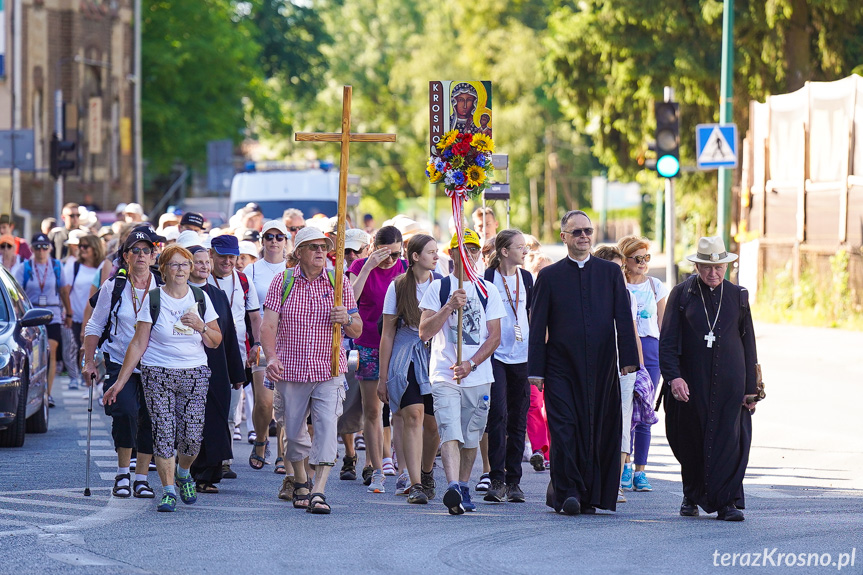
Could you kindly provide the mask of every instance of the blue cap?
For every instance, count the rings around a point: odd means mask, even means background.
[[[240,255],[239,248],[239,244],[238,240],[235,236],[226,234],[214,237],[211,242],[212,249],[219,255],[233,255],[238,256]]]

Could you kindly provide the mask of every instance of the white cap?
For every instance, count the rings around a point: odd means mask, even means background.
[[[130,203],[126,204],[123,210],[123,213],[130,213],[143,216],[144,214],[143,209],[141,205],[137,203]]]
[[[272,229],[276,229],[281,233],[286,236],[288,235],[287,229],[283,221],[279,220],[271,220],[264,223],[261,229],[261,235]]]
[[[182,247],[187,248],[191,246],[198,245],[203,246],[203,241],[201,237],[195,231],[191,230],[185,230],[180,233],[176,239],[176,243]]]
[[[68,240],[64,241],[64,245],[79,245],[81,236],[82,237],[89,234],[86,230],[74,229],[69,232]]]
[[[180,234],[178,226],[168,226],[163,229],[161,234],[166,238],[166,241],[176,241]]]
[[[345,231],[345,240],[344,245],[345,249],[351,249],[355,251],[358,251],[369,244],[371,240],[369,234],[357,228],[352,228]]]
[[[240,241],[239,244],[239,250],[241,255],[244,254],[257,258],[259,257],[259,253],[257,248],[253,242],[247,241]]]
[[[120,214],[125,212],[127,205],[126,203],[121,203],[116,206],[115,210],[115,214]]]

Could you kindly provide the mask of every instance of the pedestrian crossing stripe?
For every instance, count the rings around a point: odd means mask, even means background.
[[[722,125],[718,124],[704,124],[696,126],[696,137],[697,165],[699,169],[724,168],[733,168],[738,166],[737,147],[737,128],[735,124]]]

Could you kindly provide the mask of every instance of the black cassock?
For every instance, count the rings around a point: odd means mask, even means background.
[[[744,395],[756,393],[756,345],[746,290],[727,281],[711,291],[698,277],[694,276],[671,290],[662,324],[659,351],[661,374],[668,384],[663,399],[665,404],[667,440],[681,467],[684,494],[709,513],[731,504],[744,508],[743,482],[749,455],[752,429],[750,412],[742,406]],[[686,403],[675,400],[671,395],[670,382],[680,376],[688,385],[690,399]],[[709,331],[705,308],[712,324],[719,306],[722,294],[720,314],[714,329],[715,342],[708,348],[705,338]]]
[[[203,439],[199,453],[191,468],[191,472],[196,481],[207,483],[218,483],[222,476],[222,461],[232,459],[232,434],[228,427],[228,421],[232,384],[245,382],[246,376],[228,299],[222,290],[209,284],[201,287],[208,295],[219,317],[218,324],[222,334],[222,343],[216,348],[205,348],[209,367],[212,372],[206,398]]]
[[[619,484],[622,417],[618,364],[618,349],[621,366],[637,366],[639,361],[628,295],[619,265],[591,256],[582,270],[568,257],[540,271],[534,288],[531,305],[528,370],[529,376],[545,378],[545,400],[550,436],[550,461],[551,489],[547,503],[559,512],[567,498],[576,497],[582,505],[615,510]]]

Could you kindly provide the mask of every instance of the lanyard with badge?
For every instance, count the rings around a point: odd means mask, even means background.
[[[130,277],[128,281],[130,289],[132,296],[132,305],[134,314],[135,322],[134,327],[137,328],[137,322],[138,313],[142,306],[144,301],[138,302],[138,298],[135,286],[131,277]],[[148,279],[148,288],[152,281],[152,274]],[[157,318],[151,318],[153,324],[155,324]]]
[[[521,329],[518,323],[517,305],[519,300],[520,280],[520,274],[519,270],[516,270],[516,286],[515,291],[516,297],[514,303],[512,298],[505,278],[503,274],[500,275],[503,283],[509,304],[514,313],[515,321],[514,330],[516,342],[522,342],[523,338]]]
[[[236,287],[233,276],[233,271],[231,277],[232,280],[230,296],[230,309],[234,310],[233,309],[233,304]],[[214,280],[217,288],[221,289],[225,291],[220,285],[218,276],[212,275]]]
[[[40,275],[39,271],[40,265],[34,263],[34,273],[40,288],[40,293],[37,304],[39,308],[47,306],[47,297],[44,293],[44,289],[49,273],[49,264],[45,264],[44,268],[45,272],[44,275]]]

